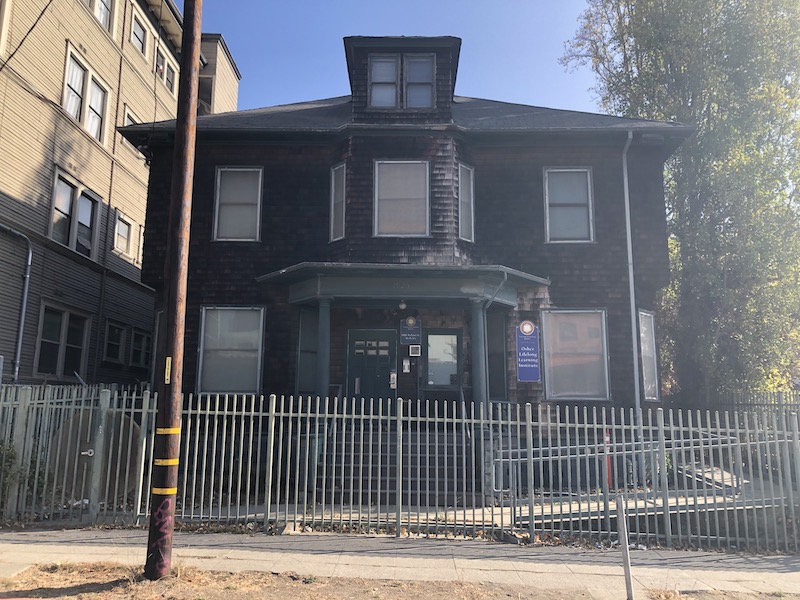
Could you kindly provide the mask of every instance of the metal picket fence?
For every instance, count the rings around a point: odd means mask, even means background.
[[[623,503],[632,543],[792,552],[798,551],[797,518],[800,514],[800,438],[797,414],[780,408],[738,412],[651,410],[640,413],[625,409],[496,403],[481,407],[458,402],[225,395],[186,396],[183,409],[177,519],[181,523],[241,525],[274,533],[284,530],[515,539],[523,543],[616,542],[618,504]],[[6,520],[144,523],[148,510],[155,401],[147,392],[85,388],[5,388],[0,393],[0,432],[3,436],[0,478],[0,509]]]

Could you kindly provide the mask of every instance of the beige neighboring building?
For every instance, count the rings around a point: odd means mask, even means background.
[[[134,123],[170,119],[176,116],[182,17],[172,0],[52,0],[0,0],[0,220],[0,355],[3,359],[2,381],[70,383],[75,382],[134,382],[149,379],[153,338],[153,290],[140,282],[148,177],[147,157],[122,138],[115,128]],[[221,35],[203,34],[200,112],[236,111],[239,73]],[[25,280],[29,240],[32,258],[27,294]]]

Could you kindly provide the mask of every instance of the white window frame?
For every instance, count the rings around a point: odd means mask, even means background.
[[[79,222],[77,216],[79,199],[83,196],[94,202],[94,207],[91,228],[91,247],[88,259],[95,260],[98,254],[99,232],[99,226],[103,203],[101,197],[85,186],[73,177],[60,169],[56,168],[51,195],[51,207],[48,234],[49,238],[83,256],[86,256],[76,249],[77,243]],[[70,225],[68,239],[66,244],[54,239],[54,223],[56,208],[55,203],[57,187],[60,179],[73,188],[70,203]]]
[[[111,319],[106,319],[105,334],[103,348],[103,360],[107,362],[111,362],[119,364],[125,364],[125,359],[127,355],[126,349],[128,334],[128,326],[122,323]],[[112,328],[116,328],[122,333],[119,341],[119,348],[116,355],[109,354],[109,333]]]
[[[474,168],[468,166],[459,162],[458,205],[459,210],[458,229],[458,234],[460,239],[474,243],[475,239],[475,232],[474,227],[475,219],[474,172]],[[462,196],[464,181],[463,175],[466,171],[469,175],[470,215],[469,223],[465,223],[463,217],[463,205]]]
[[[658,364],[658,356],[655,332],[655,321],[653,312],[639,309],[638,313],[639,323],[639,339],[642,367],[643,398],[647,401],[656,401],[660,400],[659,391]],[[650,345],[652,350],[651,363],[652,372],[655,378],[654,382],[648,382],[647,374],[645,346]],[[650,330],[652,336],[652,340],[646,340],[643,335],[643,329],[642,324],[643,320],[649,320]],[[655,395],[647,395],[648,383],[651,383],[655,391]]]
[[[549,243],[569,244],[576,243],[592,243],[595,241],[594,221],[593,176],[591,167],[546,167],[544,170],[544,183],[545,226],[546,242]],[[586,174],[587,190],[587,203],[589,235],[587,239],[551,239],[550,222],[550,204],[548,178],[550,173],[556,173],[559,172],[567,172],[571,173],[578,172]],[[566,206],[585,206],[583,203],[579,204],[567,204]]]
[[[126,256],[131,257],[133,256],[133,246],[134,224],[133,220],[124,215],[121,211],[117,210],[116,212],[115,223],[113,234],[113,246],[115,250]],[[129,233],[127,247],[122,248],[118,245],[120,222],[129,226]]]
[[[213,241],[250,242],[261,242],[261,216],[263,197],[263,190],[264,180],[263,167],[257,166],[217,166],[215,177],[214,214],[212,238]],[[224,238],[218,236],[219,210],[220,176],[223,171],[256,171],[259,173],[258,184],[258,200],[256,208],[256,234],[254,238]]]
[[[89,65],[87,61],[69,44],[65,61],[61,107],[70,118],[80,124],[87,135],[102,145],[105,145],[106,131],[108,127],[110,86],[105,83]],[[73,60],[84,70],[84,76],[81,92],[81,105],[77,117],[71,114],[67,109],[67,103],[69,96],[69,79],[70,65]],[[103,91],[104,95],[100,127],[97,137],[89,131],[89,122],[92,85],[93,83]]]
[[[99,8],[101,4],[100,0],[83,0],[83,3],[90,12],[91,12],[98,23],[105,31],[112,35],[113,35],[115,12],[116,4],[115,0],[108,0],[107,4],[109,5],[108,23],[107,25],[102,22],[99,12]]]
[[[175,96],[177,91],[178,86],[179,70],[177,65],[170,57],[166,49],[156,43],[153,59],[153,71],[158,79],[160,80],[170,94]],[[169,89],[166,76],[168,68],[172,70],[174,74],[173,89]],[[159,56],[163,57],[164,63],[163,69],[159,69],[158,60]]]
[[[197,378],[196,387],[199,393],[216,393],[202,389],[202,384],[205,355],[205,340],[206,318],[208,311],[217,310],[239,310],[258,311],[260,315],[259,322],[259,341],[257,367],[257,388],[251,392],[238,392],[241,393],[259,393],[261,390],[263,371],[264,336],[265,318],[266,309],[262,306],[248,306],[238,305],[234,306],[224,305],[205,305],[201,307],[201,319],[199,335],[199,344]]]
[[[142,56],[147,57],[148,53],[148,38],[151,36],[150,31],[144,20],[134,11],[131,21],[130,40],[131,43]],[[141,48],[138,39],[134,34],[136,23],[141,27],[143,35]]]
[[[129,359],[130,366],[139,368],[150,369],[152,360],[153,338],[151,334],[144,330],[134,327],[131,334],[131,339]],[[142,342],[140,359],[137,361],[134,357],[135,346],[137,337],[141,338]]]
[[[590,401],[610,401],[609,356],[607,326],[607,315],[605,309],[546,309],[541,311],[541,326],[542,330],[545,398],[549,400],[560,401],[585,400]],[[572,395],[560,395],[554,396],[551,388],[550,377],[550,358],[551,354],[549,342],[549,336],[558,335],[558,331],[550,331],[549,315],[562,315],[564,314],[595,314],[600,316],[600,337],[602,342],[604,378],[604,393],[599,396],[587,396],[578,394]]]
[[[67,342],[67,334],[70,314],[85,319],[81,352],[81,363],[77,373],[82,377],[85,373],[89,350],[89,337],[92,327],[91,315],[67,307],[50,301],[43,301],[40,307],[40,311],[35,351],[33,371],[35,377],[46,377],[53,376],[59,379],[68,378],[72,380],[76,379],[73,373],[65,375],[63,371]],[[60,335],[58,345],[58,351],[56,373],[47,373],[38,371],[40,357],[45,310],[48,309],[62,313],[62,319]]]
[[[404,238],[417,238],[430,236],[430,166],[429,161],[413,160],[374,160],[374,167],[373,218],[373,237]],[[424,233],[380,233],[378,228],[379,220],[379,188],[380,166],[385,164],[420,164],[425,165],[425,229]]]
[[[346,163],[343,162],[335,165],[331,168],[330,189],[330,222],[329,241],[333,242],[345,238],[346,233],[345,229],[346,221]],[[341,210],[340,223],[335,220],[336,213],[335,209],[336,203],[336,175],[337,171],[341,171]],[[341,230],[341,235],[336,237],[337,224]]]

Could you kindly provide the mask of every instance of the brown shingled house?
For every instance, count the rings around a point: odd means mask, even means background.
[[[626,407],[658,399],[658,376],[652,312],[657,291],[668,282],[667,238],[662,175],[664,161],[692,131],[682,125],[511,104],[454,95],[461,40],[453,37],[349,37],[344,39],[352,96],[198,118],[197,153],[190,256],[185,373],[186,391],[454,399],[475,400],[609,402]],[[162,290],[174,121],[123,128],[124,137],[152,151],[143,274],[144,282]]]

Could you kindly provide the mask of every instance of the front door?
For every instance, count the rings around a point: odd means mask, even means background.
[[[347,397],[354,398],[377,399],[395,398],[397,394],[397,374],[396,367],[397,345],[397,332],[393,330],[350,330],[348,337]]]

